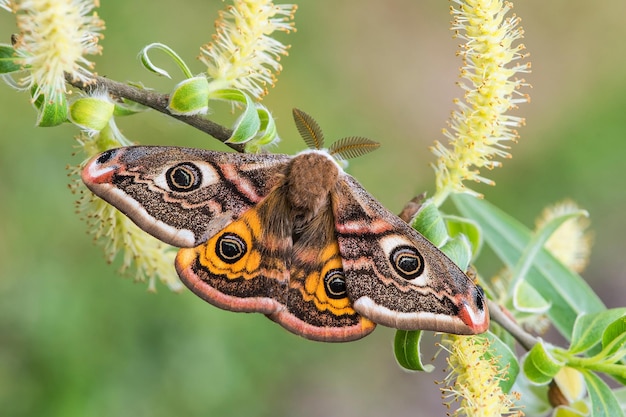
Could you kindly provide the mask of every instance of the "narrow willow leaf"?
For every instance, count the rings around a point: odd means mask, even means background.
[[[437,247],[441,247],[448,239],[449,237],[444,220],[438,208],[431,198],[423,202],[412,223],[412,227],[416,230]]]
[[[470,242],[465,235],[457,235],[456,237],[449,239],[444,245],[440,247],[441,251],[445,254],[463,271],[467,271],[472,257],[472,250]]]
[[[539,252],[544,246],[547,241],[562,224],[568,220],[580,216],[588,216],[587,211],[579,210],[580,211],[570,212],[555,217],[551,219],[540,228],[537,232],[533,234],[529,242],[512,273],[513,279],[511,283],[513,290],[517,283],[525,279],[528,272],[534,263],[536,257]]]
[[[40,127],[52,127],[57,126],[67,121],[68,111],[68,105],[64,94],[58,94],[54,97],[56,101],[50,101],[42,95],[39,98],[44,97],[39,109],[38,118],[36,125]]]
[[[591,417],[624,417],[624,413],[617,399],[605,382],[592,372],[585,370],[582,373],[585,379],[588,393],[591,404]]]
[[[614,362],[619,361],[624,354],[626,354],[626,316],[622,316],[607,326],[602,335],[602,346],[605,357],[613,356],[610,361]]]
[[[244,104],[244,110],[235,123],[233,129],[233,133],[226,143],[230,143],[241,144],[246,143],[253,139],[258,133],[261,128],[261,120],[256,106],[251,97],[241,90],[232,89],[221,89],[210,92],[210,99],[215,99],[222,100]]]
[[[186,78],[192,78],[193,75],[187,65],[175,51],[169,47],[161,43],[153,43],[146,46],[140,51],[139,56],[141,62],[145,68],[154,73],[161,76],[164,76],[171,79],[171,77],[167,71],[153,64],[148,55],[149,52],[154,49],[163,51],[175,62]]]
[[[513,304],[516,310],[526,313],[541,314],[545,313],[551,308],[551,303],[543,298],[537,290],[525,281],[520,281],[516,283],[513,293]]]
[[[36,97],[35,95],[38,91],[39,90],[38,85],[35,84],[30,87],[30,93],[34,100],[32,103],[35,108],[39,110],[43,108],[44,103],[46,99],[44,94],[38,94]],[[12,78],[10,77],[5,77],[8,78]]]
[[[243,144],[249,141],[255,137],[260,128],[260,121],[256,112],[256,111],[245,111],[237,120],[233,128],[233,133],[229,139],[225,143]],[[254,105],[250,108],[254,110]]]
[[[15,63],[16,57],[14,48],[8,45],[4,44],[0,44],[0,74],[6,74],[18,71],[22,69],[22,66]]]
[[[572,354],[579,354],[588,351],[602,340],[603,334],[608,325],[626,314],[626,308],[617,308],[598,313],[588,314],[582,314],[576,318],[573,328],[571,343],[568,351]]]
[[[564,365],[562,362],[553,357],[553,356],[543,342],[541,342],[534,345],[524,358],[523,363],[523,371],[527,378],[533,383],[540,385],[549,383]]]
[[[616,389],[615,390],[614,388],[613,393],[621,407],[623,412],[626,412],[626,387],[621,387]]]
[[[346,137],[338,140],[329,147],[329,152],[331,155],[344,160],[355,158],[368,153],[380,147],[379,143],[363,137]]]
[[[241,90],[233,89],[222,89],[211,92],[211,98],[244,103],[245,107],[242,113],[237,120],[233,128],[233,133],[226,143],[242,144],[248,142],[256,136],[261,126],[261,121],[254,102],[250,97]]]
[[[220,89],[212,91],[209,98],[214,99],[228,101],[245,104],[252,103],[252,99],[247,96],[242,90],[230,88]]]
[[[420,350],[420,342],[423,331],[413,331],[397,330],[395,335],[394,344],[394,351],[397,362],[402,367],[408,370],[430,372],[431,372],[436,368],[431,364],[424,365],[421,359]]]
[[[257,153],[265,146],[279,141],[276,124],[274,119],[268,109],[259,103],[255,103],[260,123],[260,127],[256,137],[245,144],[245,151],[248,153]]]
[[[520,371],[520,366],[517,357],[511,348],[502,340],[490,331],[488,331],[482,335],[488,339],[489,339],[489,345],[488,358],[494,358],[497,363],[497,368],[506,370],[506,376],[501,379],[499,385],[503,392],[509,393],[517,379],[517,377]]]
[[[570,340],[575,319],[580,313],[591,313],[605,310],[605,306],[596,294],[581,277],[567,268],[547,251],[542,248],[537,254],[531,267],[527,274],[526,279],[546,300],[551,300],[552,306],[547,314],[554,325],[566,339]],[[508,268],[514,268],[521,256],[530,241],[531,233],[526,227],[510,216],[484,200],[480,200],[469,195],[455,194],[451,198],[463,216],[470,218],[478,223],[482,231],[485,242],[505,264]]]
[[[114,116],[126,116],[135,114],[149,110],[149,107],[126,99],[122,99],[122,102],[115,102]]]
[[[322,130],[314,119],[306,113],[298,109],[294,108],[292,112],[296,126],[302,138],[310,149],[322,149],[324,146],[324,138]]]
[[[448,233],[452,237],[462,234],[466,236],[469,240],[472,248],[472,259],[476,259],[479,253],[483,243],[482,234],[479,226],[475,221],[458,216],[446,215],[444,219],[446,223]]]

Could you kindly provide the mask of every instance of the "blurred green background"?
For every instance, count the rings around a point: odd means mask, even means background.
[[[50,129],[33,128],[36,119],[26,96],[0,84],[0,416],[309,416],[446,415],[435,381],[444,379],[441,363],[434,374],[410,374],[398,369],[391,348],[393,330],[381,328],[360,342],[333,345],[307,341],[285,331],[262,316],[223,312],[187,292],[175,295],[159,284],[157,295],[146,292],[146,286],[116,275],[117,265],[107,265],[73,208],[75,197],[69,192],[66,165],[80,162],[72,155],[76,130],[69,125]],[[359,134],[382,142],[381,150],[354,161],[349,171],[395,213],[415,194],[433,190],[432,154],[427,149],[438,138],[460,90],[455,86],[460,64],[449,28],[448,1],[391,0],[387,2],[346,0],[301,3],[296,16],[297,32],[280,38],[293,45],[277,85],[264,101],[278,120],[283,141],[277,151],[291,153],[304,148],[291,121],[291,108],[296,106],[315,116],[329,139]],[[503,168],[484,174],[497,182],[497,187],[477,187],[487,198],[530,226],[544,206],[569,197],[590,211],[596,244],[585,276],[609,306],[625,306],[626,170],[626,54],[624,50],[626,3],[620,0],[589,2],[584,0],[516,1],[514,12],[522,17],[533,73],[526,77],[532,84],[532,101],[516,112],[528,121]],[[120,81],[134,80],[166,91],[173,84],[144,72],[135,57],[145,44],[162,41],[176,50],[199,72],[198,46],[210,41],[217,10],[226,4],[216,0],[183,2],[102,0],[98,13],[106,22],[103,57],[96,57],[98,73]],[[126,136],[141,143],[226,148],[189,127],[152,112],[118,121]],[[7,41],[15,29],[13,16],[0,10],[0,35]],[[482,260],[481,271],[488,274],[500,268],[494,260]],[[231,117],[217,111],[216,120],[229,124]]]

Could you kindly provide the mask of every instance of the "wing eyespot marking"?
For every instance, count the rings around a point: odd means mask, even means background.
[[[215,254],[224,262],[228,264],[233,264],[235,263],[245,256],[248,250],[245,240],[238,235],[233,233],[225,233],[216,240]]]
[[[342,269],[333,269],[328,271],[324,277],[324,288],[327,296],[331,299],[341,299],[347,297],[346,282],[344,273]]]
[[[195,164],[187,162],[183,162],[172,167],[167,170],[165,176],[166,181],[170,189],[177,192],[189,192],[198,189],[202,183],[202,174],[199,168]]]
[[[183,194],[193,192],[201,188],[216,184],[222,181],[216,169],[209,163],[202,161],[181,161],[181,162],[171,165],[154,177],[154,185],[167,192],[179,193]]]
[[[397,273],[403,278],[408,280],[412,280],[420,276],[424,271],[424,259],[417,249],[411,246],[405,245],[401,245],[396,247],[391,251],[389,259],[394,271]]]

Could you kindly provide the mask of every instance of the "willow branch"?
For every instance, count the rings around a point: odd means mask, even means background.
[[[85,83],[74,79],[70,76],[66,75],[66,82],[71,85],[86,92],[97,90],[105,90],[110,94],[115,97],[123,98],[140,104],[158,111],[189,125],[219,140],[237,152],[244,152],[244,147],[240,144],[235,144],[225,142],[232,136],[232,130],[227,128],[201,116],[188,116],[172,114],[167,108],[170,95],[158,93],[154,91],[139,88],[103,77],[99,76],[94,76],[91,82]]]
[[[491,300],[487,300],[490,317],[493,321],[497,323],[516,339],[523,348],[528,351],[532,349],[539,341],[538,339],[526,331],[503,311],[499,304]]]

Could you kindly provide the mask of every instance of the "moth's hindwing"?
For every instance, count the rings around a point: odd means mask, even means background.
[[[260,230],[264,225],[261,221],[258,209],[250,209],[237,220],[231,223],[206,242],[194,248],[184,248],[179,251],[176,260],[176,269],[182,281],[197,295],[215,306],[232,311],[255,312],[270,314],[283,309],[286,302],[286,293],[289,282],[289,271],[287,263],[291,246],[291,237],[281,236],[277,230]],[[271,246],[262,244],[263,237],[271,240]]]
[[[324,341],[346,341],[361,338],[373,330],[375,325],[355,312],[345,292],[345,281],[341,267],[338,245],[332,234],[328,241],[319,241],[313,228],[303,237],[307,242],[317,242],[304,248],[292,244],[293,225],[289,222],[289,209],[283,195],[276,190],[257,206],[249,210],[205,243],[193,248],[180,250],[176,262],[176,268],[182,281],[196,294],[211,304],[227,310],[263,313],[292,332],[310,339]]]
[[[333,197],[333,207],[337,237],[346,278],[348,294],[356,311],[375,322],[393,328],[409,330],[430,330],[461,334],[472,334],[484,332],[490,324],[483,292],[448,258],[426,239],[400,219],[388,211],[369,194],[351,177],[345,174],[340,179]]]

